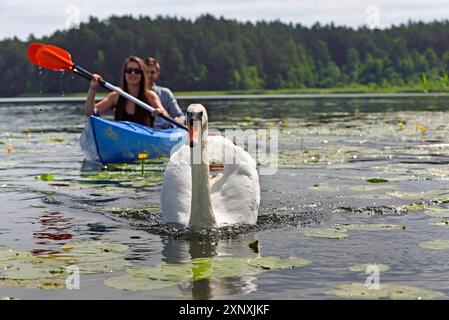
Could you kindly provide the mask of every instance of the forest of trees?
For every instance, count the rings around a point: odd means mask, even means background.
[[[162,69],[159,84],[166,85],[175,91],[204,91],[208,90],[302,88],[326,88],[362,84],[375,87],[404,86],[420,83],[425,87],[429,81],[439,80],[446,89],[449,83],[449,21],[427,23],[413,22],[380,30],[373,30],[363,27],[357,29],[317,24],[309,28],[305,26],[273,22],[246,23],[205,15],[193,20],[165,17],[152,19],[148,17],[114,16],[102,21],[92,17],[78,29],[58,31],[48,37],[36,38],[31,34],[26,42],[16,38],[0,41],[0,96],[14,96],[30,94],[85,92],[88,85],[85,80],[70,74],[62,74],[40,69],[29,62],[26,56],[28,43],[35,42],[57,45],[71,51],[74,62],[90,71],[99,73],[108,81],[118,84],[123,61],[126,56],[133,54],[143,57],[154,56],[160,61]]]

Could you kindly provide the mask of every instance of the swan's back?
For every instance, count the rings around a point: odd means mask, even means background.
[[[212,180],[211,187],[211,203],[218,226],[233,224],[253,224],[257,223],[258,210],[260,202],[260,188],[258,175],[255,162],[251,155],[239,147],[234,145],[231,141],[220,136],[208,136],[208,161],[217,160],[224,164],[224,171]],[[166,169],[161,194],[161,207],[163,214],[163,222],[168,223],[178,223],[187,227],[190,218],[191,196],[192,187],[191,182],[190,149],[186,144],[175,152],[171,157]]]

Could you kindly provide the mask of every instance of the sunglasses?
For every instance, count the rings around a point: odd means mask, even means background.
[[[127,68],[123,71],[125,71],[125,73],[131,74],[133,72],[136,74],[142,74],[142,69],[140,68]]]

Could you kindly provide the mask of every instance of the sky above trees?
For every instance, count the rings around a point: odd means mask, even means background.
[[[195,19],[201,15],[208,13],[218,17],[222,16],[228,19],[253,22],[262,20],[269,21],[278,20],[289,23],[299,23],[305,26],[311,26],[316,23],[327,24],[332,22],[337,25],[343,25],[356,28],[365,25],[375,28],[386,28],[392,25],[396,25],[410,21],[429,21],[449,19],[449,7],[446,0],[289,0],[276,1],[270,0],[156,0],[77,0],[1,0],[0,5],[0,39],[11,38],[15,36],[22,40],[26,40],[31,32],[37,37],[51,34],[57,30],[62,30],[74,27],[81,22],[88,21],[89,16],[94,16],[100,19],[105,19],[112,15],[126,15],[155,17],[159,15],[190,19]]]

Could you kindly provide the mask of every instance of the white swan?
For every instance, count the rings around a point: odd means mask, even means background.
[[[188,107],[187,114],[187,124],[189,128],[189,135],[188,144],[183,146],[173,153],[165,171],[161,195],[161,206],[164,223],[175,223],[195,229],[207,228],[235,224],[253,224],[257,223],[258,210],[260,202],[260,185],[255,161],[248,152],[235,145],[231,141],[220,136],[208,136],[208,119],[206,110],[201,104],[193,104]],[[209,161],[217,160],[224,165],[224,172],[210,179]],[[197,138],[201,139],[199,144]]]

